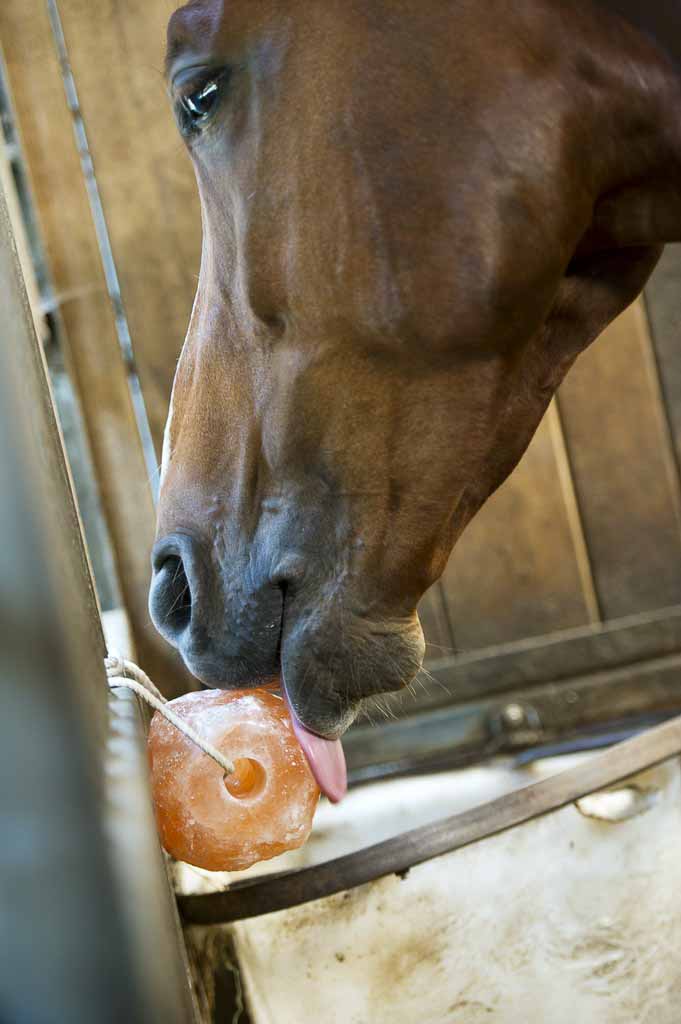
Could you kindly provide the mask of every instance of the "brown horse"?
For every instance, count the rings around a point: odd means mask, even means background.
[[[339,747],[311,737],[339,737],[366,698],[408,684],[421,665],[424,647],[416,603],[441,572],[462,529],[520,459],[560,381],[577,356],[641,290],[667,241],[681,239],[681,78],[672,44],[681,38],[680,3],[565,0],[193,0],[170,19],[167,67],[177,118],[195,166],[203,213],[204,241],[198,293],[177,373],[166,434],[151,610],[155,623],[201,681],[230,687],[281,673],[308,754],[329,758],[319,775],[329,793],[342,788]]]

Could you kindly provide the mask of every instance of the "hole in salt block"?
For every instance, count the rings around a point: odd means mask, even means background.
[[[252,759],[242,758],[234,761],[234,773],[224,775],[224,786],[233,798],[239,799],[252,798],[259,795],[265,789],[266,772],[260,763]]]

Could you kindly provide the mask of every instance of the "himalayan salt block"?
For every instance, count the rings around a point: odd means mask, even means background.
[[[235,765],[235,773],[226,776],[220,766],[158,712],[153,716],[148,742],[153,796],[160,838],[165,849],[175,858],[212,871],[238,871],[302,845],[308,838],[320,793],[293,729],[287,706],[279,696],[267,690],[230,691],[212,690],[187,694],[170,702],[168,706]]]

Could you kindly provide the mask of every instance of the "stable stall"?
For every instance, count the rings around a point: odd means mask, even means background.
[[[681,348],[678,344],[678,250],[670,249],[646,292],[585,355],[554,401],[522,464],[468,530],[421,611],[430,648],[422,688],[390,701],[388,721],[358,723],[345,739],[352,791],[340,809],[323,803],[307,847],[239,876],[221,877],[167,861],[156,840],[143,745],[148,716],[132,695],[108,687],[103,661],[108,646],[139,662],[168,698],[194,684],[151,627],[146,607],[158,459],[172,376],[192,302],[200,251],[200,222],[190,166],[175,135],[161,77],[163,34],[171,3],[5,0],[0,10],[2,137],[0,141],[0,484],[2,635],[1,789],[0,914],[0,1018],[56,1021],[227,1021],[256,1024],[448,1022],[676,1024],[681,991],[679,890],[681,707]]]

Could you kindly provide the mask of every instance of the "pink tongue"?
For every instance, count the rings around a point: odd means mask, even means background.
[[[321,790],[331,802],[337,803],[345,796],[347,789],[347,774],[345,758],[341,740],[327,740],[309,731],[298,719],[289,702],[289,709],[295,733],[304,752],[313,775]]]

